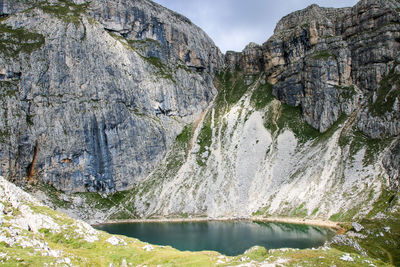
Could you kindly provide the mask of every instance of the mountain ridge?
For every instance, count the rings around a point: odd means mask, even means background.
[[[372,255],[389,263],[397,262],[399,194],[400,172],[399,112],[400,70],[400,2],[388,0],[362,0],[352,8],[336,9],[312,6],[284,17],[278,24],[273,36],[262,45],[251,43],[241,52],[229,52],[223,55],[206,33],[181,16],[149,1],[58,0],[29,2],[0,0],[0,95],[0,174],[22,187],[52,208],[88,222],[153,218],[294,217],[310,220],[319,219],[340,222],[351,231],[334,239],[331,245],[349,253]],[[357,222],[369,227],[362,234],[352,230],[349,222]]]

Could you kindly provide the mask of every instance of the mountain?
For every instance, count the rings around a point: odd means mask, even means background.
[[[22,187],[53,208],[88,222],[139,218],[246,217],[291,217],[361,223],[369,228],[363,232],[340,236],[332,242],[341,250],[371,255],[390,263],[399,262],[398,256],[400,160],[400,114],[399,110],[400,70],[400,2],[393,0],[362,0],[350,8],[325,8],[314,5],[288,15],[280,20],[272,37],[261,45],[251,43],[241,52],[228,51],[224,56],[208,36],[185,17],[147,0],[92,1],[78,0],[25,1],[3,0],[0,4],[0,95],[0,175]],[[384,236],[387,242],[377,239]]]
[[[215,71],[223,65],[222,54],[207,35],[187,19],[150,1],[12,1],[1,1],[1,36],[0,77],[1,89],[0,157],[1,167],[0,174],[21,184],[37,179],[66,192],[114,192],[132,188],[135,183],[145,178],[164,157],[183,126],[197,118],[209,104],[217,92],[212,84]]]
[[[399,3],[391,1],[361,1],[352,8],[335,9],[312,6],[284,17],[278,24],[272,37],[262,45],[251,43],[241,53],[229,52],[225,55],[225,68],[218,71],[214,83],[218,91],[218,95],[201,118],[189,125],[177,138],[175,144],[162,165],[125,197],[119,211],[139,217],[166,216],[247,217],[253,214],[329,218],[339,220],[348,220],[365,217],[373,210],[374,204],[384,197],[395,195],[399,188],[399,80],[400,70],[398,66],[400,17],[398,11]]]

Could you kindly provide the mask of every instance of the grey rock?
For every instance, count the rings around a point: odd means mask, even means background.
[[[10,15],[2,24],[11,33],[0,37],[12,44],[0,53],[0,82],[3,87],[0,118],[0,174],[23,184],[26,177],[33,171],[34,177],[67,192],[98,191],[108,193],[129,188],[142,179],[161,161],[183,126],[198,117],[211,101],[216,93],[213,83],[213,72],[223,64],[222,54],[207,35],[187,19],[150,1],[69,1],[52,1],[48,3],[26,2],[20,7],[19,2],[3,2]],[[71,12],[59,14],[50,11],[55,9],[61,12],[66,8]],[[36,164],[31,168],[36,153]],[[18,12],[27,7],[32,9]]]
[[[273,93],[280,100],[292,106],[301,106],[305,121],[323,133],[332,126],[343,113],[349,115],[362,106],[362,110],[358,117],[358,126],[361,131],[373,138],[379,138],[395,136],[399,136],[398,99],[393,108],[394,112],[379,117],[372,114],[368,107],[371,92],[378,92],[381,80],[388,74],[400,55],[400,17],[397,11],[400,5],[397,1],[366,1],[362,0],[352,8],[323,8],[316,5],[312,5],[305,9],[290,14],[281,19],[275,28],[274,35],[260,47],[252,44],[247,47],[240,53],[228,52],[225,61],[229,66],[238,65],[247,74],[255,75],[264,71],[274,85]]]
[[[363,230],[364,228],[362,225],[356,222],[354,222],[353,221],[352,226],[356,232],[359,232]]]
[[[382,161],[384,167],[389,174],[391,187],[395,189],[400,190],[400,141],[397,139],[390,147],[388,151],[386,153]]]

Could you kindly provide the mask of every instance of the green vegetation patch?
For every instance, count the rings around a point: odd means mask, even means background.
[[[151,56],[152,57],[147,57],[143,55],[143,51],[140,51],[140,46],[137,44],[152,43],[160,45],[158,41],[150,39],[142,40],[129,40],[118,34],[112,32],[108,32],[111,37],[118,41],[127,49],[131,51],[135,52],[145,61],[154,67],[156,70],[155,74],[163,79],[167,79],[176,84],[176,80],[174,79],[173,72],[170,67],[163,63],[161,59],[157,57]],[[180,63],[177,68],[185,68]]]
[[[373,209],[371,210],[367,216],[367,218],[372,218],[375,216],[379,213],[386,213],[391,206],[396,202],[399,197],[399,193],[385,189],[381,190],[381,194],[378,199],[373,205]]]
[[[353,129],[349,132],[340,136],[339,140],[339,144],[341,147],[350,146],[350,155],[353,156],[362,149],[365,148],[365,152],[364,156],[363,161],[364,166],[367,166],[377,161],[380,154],[390,143],[392,139],[391,138],[385,139],[374,139],[367,136],[360,131],[353,127]]]
[[[302,115],[301,108],[297,107],[293,107],[283,103],[281,105],[281,109],[279,118],[276,123],[279,129],[287,128],[291,129],[298,140],[302,143],[312,140],[320,136],[320,132],[308,124],[303,120]]]
[[[354,236],[350,238],[354,241],[352,242],[357,242],[362,249],[366,252],[368,256],[375,259],[379,259],[388,264],[396,266],[400,266],[400,216],[399,212],[391,213],[384,210],[390,206],[390,202],[386,201],[387,197],[391,195],[384,191],[382,197],[378,200],[377,205],[379,206],[378,210],[382,210],[386,215],[384,219],[371,219],[365,218],[358,222],[365,228],[360,233],[363,237]],[[349,246],[344,244],[334,244],[331,246],[346,252],[354,253],[358,253],[353,246]],[[375,211],[377,206],[373,207]]]
[[[159,41],[149,38],[147,38],[143,40],[128,40],[128,44],[129,43],[133,45],[134,44],[147,45],[151,45],[151,44],[159,46],[161,45]]]
[[[165,79],[167,79],[175,83],[177,83],[176,82],[173,76],[171,69],[164,64],[159,57],[149,57],[141,56],[145,61],[154,66],[157,70],[156,75],[157,75]]]
[[[323,51],[318,51],[313,54],[313,59],[320,60],[326,60],[332,58],[336,59],[336,55],[334,55],[332,51],[326,50],[321,50]]]
[[[380,85],[377,91],[376,100],[373,104],[372,101],[372,96],[370,102],[370,110],[374,116],[383,116],[387,112],[393,111],[393,106],[396,98],[400,100],[400,74],[396,73],[395,69],[398,64],[396,64],[390,71],[388,75],[381,80]]]
[[[205,118],[201,129],[197,139],[197,142],[200,147],[200,149],[198,153],[197,154],[197,163],[201,166],[206,166],[205,161],[208,157],[202,157],[203,154],[207,152],[208,154],[209,152],[210,154],[209,149],[212,143],[212,136],[211,119],[211,115],[212,114],[208,113]]]
[[[352,99],[353,97],[356,93],[355,87],[352,85],[350,86],[335,86],[335,88],[339,89],[341,96],[345,99]]]
[[[262,207],[256,211],[251,214],[254,216],[269,216],[270,214],[269,215],[268,211],[270,207],[270,205],[268,205],[263,207]]]
[[[219,92],[216,101],[216,105],[221,107],[222,106],[232,105],[237,103],[247,91],[250,85],[246,85],[244,75],[237,69],[232,72],[228,70],[217,72],[216,75],[216,86]]]
[[[346,114],[342,113],[340,117],[338,119],[328,130],[321,134],[320,135],[317,140],[317,142],[324,142],[330,139],[337,130],[341,127],[343,123],[345,123],[348,118],[348,117]]]
[[[48,229],[47,228],[43,228],[39,229],[40,233],[44,234],[44,235],[48,241],[61,245],[68,248],[76,249],[81,248],[85,248],[89,249],[95,247],[95,245],[86,241],[81,237],[77,237],[77,234],[71,226],[70,228],[64,229],[60,232],[58,233],[54,233]]]
[[[193,124],[189,124],[185,126],[180,134],[176,137],[176,141],[177,143],[186,147],[190,143],[193,133]]]
[[[262,85],[261,84],[254,90],[252,95],[251,98],[251,102],[254,107],[258,110],[265,108],[271,101],[275,99],[274,95],[272,93],[272,88],[273,88],[272,84],[271,84],[267,82],[266,84]]]
[[[357,208],[353,208],[345,211],[341,211],[333,215],[329,218],[329,220],[337,222],[347,222],[352,220],[355,215],[359,212],[359,209]]]
[[[109,209],[120,204],[128,194],[128,191],[123,191],[121,192],[117,192],[110,195],[106,196],[105,197],[100,194],[96,192],[91,192],[77,193],[73,194],[81,197],[85,199],[87,203],[94,207],[98,209]]]
[[[308,215],[308,211],[305,207],[305,203],[302,203],[301,205],[294,210],[292,212],[292,216],[301,217],[306,217]]]
[[[365,256],[361,256],[357,253],[345,253],[337,249],[312,249],[294,250],[290,249],[286,250],[277,250],[272,253],[272,257],[268,260],[276,260],[280,258],[285,258],[289,260],[283,265],[288,266],[333,266],[350,267],[369,266],[370,263],[374,264],[374,266],[389,266],[383,262],[379,260],[373,260],[370,258]],[[345,255],[352,258],[352,261],[346,261],[341,259]]]
[[[144,51],[151,49],[157,49],[161,47],[161,43],[158,41],[153,39],[147,38],[143,40],[135,40],[127,39],[128,44],[132,47],[139,50]]]
[[[53,15],[67,23],[72,23],[78,26],[81,22],[81,15],[86,13],[86,9],[87,9],[89,4],[88,3],[80,4],[75,4],[71,1],[63,0],[59,0],[57,4],[48,4],[48,3],[40,5],[39,8],[40,8],[45,12]]]
[[[16,57],[20,53],[25,53],[29,54],[38,49],[45,43],[45,39],[43,35],[36,33],[25,30],[27,29],[21,28],[14,29],[11,27],[0,23],[0,53],[8,57]]]

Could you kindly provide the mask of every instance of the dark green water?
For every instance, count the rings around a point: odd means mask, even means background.
[[[281,248],[308,248],[320,246],[333,236],[333,232],[327,229],[309,226],[278,223],[259,223],[246,221],[226,222],[214,222],[209,222],[160,223],[127,223],[102,225],[96,226],[97,229],[105,231],[109,233],[123,235],[136,238],[142,241],[157,245],[168,245],[183,251],[192,251],[213,250],[229,256],[241,254],[251,247],[257,245],[262,246],[268,249]]]

